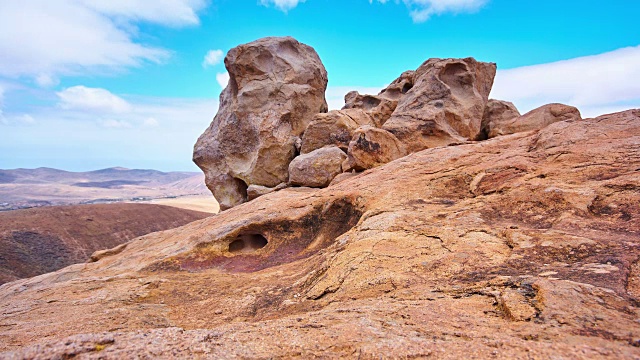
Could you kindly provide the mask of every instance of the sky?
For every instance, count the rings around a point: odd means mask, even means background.
[[[524,113],[545,103],[559,102],[577,106],[586,118],[640,106],[640,1],[624,0],[595,1],[587,0],[165,0],[0,0],[0,169],[50,167],[74,171],[86,171],[115,166],[156,169],[166,171],[198,171],[191,161],[193,144],[210,123],[218,108],[218,97],[228,77],[222,60],[229,49],[265,36],[291,36],[315,48],[329,73],[328,103],[331,109],[340,109],[346,92],[376,93],[404,71],[416,68],[429,57],[471,57],[499,65],[491,97],[511,101]]]

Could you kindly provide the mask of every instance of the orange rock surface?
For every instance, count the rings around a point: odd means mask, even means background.
[[[476,143],[428,149],[347,178],[324,189],[292,188],[270,193],[209,218],[176,229],[137,238],[118,254],[0,287],[0,358],[223,358],[239,357],[252,358],[423,358],[635,358],[640,354],[640,109],[586,120],[557,122],[541,130],[514,134]]]

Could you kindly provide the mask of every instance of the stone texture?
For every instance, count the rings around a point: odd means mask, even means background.
[[[574,107],[562,104],[555,103],[542,106],[529,112],[522,116],[503,121],[499,121],[493,124],[488,133],[488,137],[491,138],[501,135],[506,135],[521,132],[541,129],[553,123],[561,121],[576,121],[581,120],[581,115],[578,109]]]
[[[328,111],[324,95],[327,84],[327,73],[317,54],[312,48],[289,37],[279,38],[265,38],[231,49],[224,61],[230,76],[229,84],[220,96],[220,108],[211,125],[200,137],[194,147],[193,161],[205,172],[207,185],[219,202],[222,210],[227,209],[247,200],[247,185],[258,185],[272,187],[287,181],[289,164],[295,155],[295,142],[304,131],[315,114]]]
[[[347,155],[337,146],[331,145],[313,151],[309,153],[298,156],[289,164],[289,183],[296,186],[319,187],[324,187],[328,186],[335,176],[342,172],[341,166]]]
[[[97,262],[70,266],[56,272],[0,285],[0,358],[351,358],[376,359],[381,357],[454,359],[589,358],[632,359],[640,356],[639,300],[640,219],[640,109],[577,122],[557,122],[535,133],[525,132],[478,143],[424,150],[324,189],[288,188],[186,226],[137,238],[118,254],[102,258]],[[244,238],[259,244],[239,253],[231,252],[230,245]]]
[[[356,130],[349,145],[348,152],[348,158],[343,165],[343,171],[355,170],[360,171],[379,166],[407,155],[404,145],[392,134],[385,130],[365,125]]]
[[[490,99],[486,106],[483,118],[481,132],[476,139],[479,140],[485,140],[489,138],[489,134],[501,128],[515,119],[521,116],[521,115],[513,103],[505,101]]]
[[[252,200],[272,192],[281,190],[289,186],[285,183],[282,183],[275,187],[267,187],[259,185],[252,185],[248,186],[247,191],[248,201]]]
[[[345,105],[342,109],[360,109],[366,112],[370,116],[373,121],[372,126],[381,127],[390,118],[397,105],[397,100],[389,99],[383,96],[367,95],[362,95],[355,91],[345,94]]]
[[[306,129],[302,138],[302,143],[300,151],[303,154],[310,152],[328,145],[333,145],[337,146],[346,152],[354,131],[360,126],[373,124],[373,121],[369,115],[362,110],[358,109],[348,109],[346,110],[333,110],[326,113],[316,114]]]
[[[408,152],[414,152],[429,148],[454,144],[476,139],[480,132],[484,111],[496,72],[496,64],[479,62],[472,58],[464,59],[429,59],[413,73],[405,73],[380,95],[398,99],[398,104],[390,119],[384,124],[383,129],[388,130],[407,146]]]

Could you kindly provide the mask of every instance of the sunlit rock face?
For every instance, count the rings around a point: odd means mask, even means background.
[[[195,145],[193,160],[205,173],[207,185],[219,202],[222,210],[227,209],[247,200],[247,186],[252,185],[274,187],[288,180],[288,165],[296,155],[295,144],[315,114],[327,111],[325,92],[328,80],[326,70],[314,49],[289,37],[277,38],[273,37],[262,39],[231,49],[224,60],[231,80],[220,96],[220,108],[208,129],[202,134]]]

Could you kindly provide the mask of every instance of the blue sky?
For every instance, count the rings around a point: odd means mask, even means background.
[[[497,63],[499,69],[492,97],[513,101],[523,113],[548,102],[562,102],[578,106],[586,117],[640,106],[640,1],[459,0],[305,0],[106,0],[0,0],[0,168],[51,166],[71,170],[88,170],[112,166],[169,170],[196,170],[190,159],[193,144],[215,115],[218,96],[224,84],[225,69],[221,59],[230,48],[265,36],[293,36],[316,49],[329,72],[328,100],[331,108],[340,108],[343,94],[353,89],[368,93],[376,92],[406,70],[414,69],[430,57],[472,57]]]

